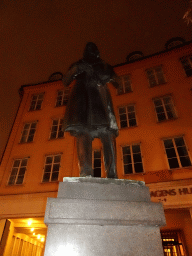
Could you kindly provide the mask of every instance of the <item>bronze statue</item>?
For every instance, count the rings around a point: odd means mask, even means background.
[[[99,51],[95,43],[89,42],[86,46],[84,51],[83,58],[73,64],[72,64],[63,80],[64,86],[69,86],[73,80],[77,81],[72,89],[68,104],[67,105],[64,120],[63,130],[68,132],[77,138],[77,151],[80,169],[80,177],[93,176],[92,161],[92,140],[99,137],[103,145],[105,167],[108,178],[117,178],[116,169],[116,150],[115,139],[118,135],[118,127],[113,109],[112,102],[109,90],[107,86],[107,83],[111,82],[116,89],[119,86],[118,79],[111,66],[103,61],[100,57]]]

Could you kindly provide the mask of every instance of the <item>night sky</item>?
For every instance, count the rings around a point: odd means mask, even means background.
[[[7,140],[20,101],[18,90],[21,85],[47,81],[50,75],[55,72],[60,72],[65,73],[70,64],[81,58],[86,42],[91,41],[96,43],[101,53],[101,57],[112,65],[114,65],[125,62],[127,55],[133,51],[142,51],[145,56],[163,50],[166,41],[173,37],[182,37],[187,41],[192,40],[192,24],[187,25],[182,18],[188,7],[188,0],[83,0],[4,0],[0,0],[0,57],[1,61],[0,72],[0,81],[1,95],[0,108],[1,112],[0,133],[0,155],[3,150]]]

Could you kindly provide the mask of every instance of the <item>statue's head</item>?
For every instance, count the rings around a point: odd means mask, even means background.
[[[88,42],[86,45],[83,55],[83,59],[90,63],[94,63],[99,57],[100,59],[100,54],[98,49],[95,43],[91,42]]]

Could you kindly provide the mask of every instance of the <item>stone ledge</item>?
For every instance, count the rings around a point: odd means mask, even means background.
[[[96,225],[94,224],[103,225],[140,225],[159,226],[163,226],[166,224],[164,214],[163,208],[162,204],[158,203],[148,202],[134,202],[98,200],[89,200],[53,198],[48,198],[47,207],[45,217],[45,224],[56,223],[75,224]]]

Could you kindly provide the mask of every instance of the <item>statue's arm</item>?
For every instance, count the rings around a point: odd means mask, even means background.
[[[64,85],[65,86],[69,86],[74,79],[75,79],[77,74],[78,74],[78,66],[74,64],[69,68],[69,69],[65,76],[63,77],[62,81]]]

